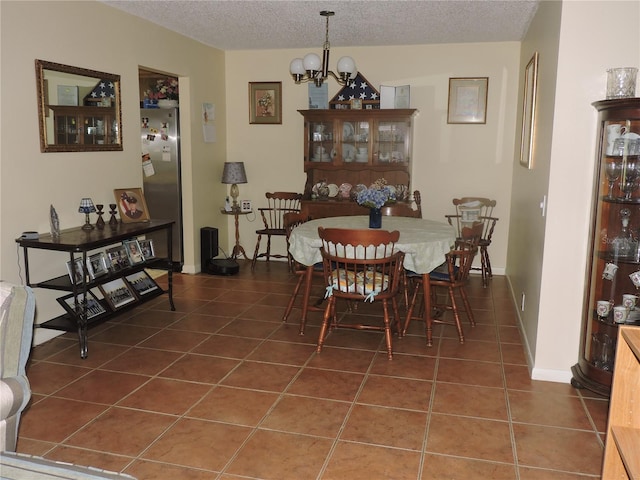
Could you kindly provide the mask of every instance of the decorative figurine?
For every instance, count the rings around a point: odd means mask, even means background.
[[[59,239],[60,235],[60,227],[59,218],[57,213],[53,205],[50,205],[50,221],[51,235],[54,240]]]

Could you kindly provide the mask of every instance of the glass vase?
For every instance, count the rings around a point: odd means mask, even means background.
[[[369,212],[369,228],[375,229],[379,229],[381,228],[382,220],[382,213],[380,208],[371,208]]]

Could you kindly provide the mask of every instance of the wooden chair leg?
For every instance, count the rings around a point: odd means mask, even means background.
[[[459,337],[460,343],[463,344],[464,342],[464,335],[460,319],[459,314],[458,308],[455,299],[455,293],[453,288],[448,288],[448,291],[455,322]]]
[[[473,313],[465,290],[464,287],[460,287],[460,295],[463,301],[466,313],[470,323],[472,327],[476,325]]]
[[[251,269],[252,273],[255,269],[256,263],[258,257],[261,240],[261,234],[258,234],[256,245],[254,252],[254,253],[252,260]]]
[[[382,302],[383,306],[384,322],[385,340],[387,351],[388,360],[392,360],[393,356],[392,349],[392,338],[388,307],[388,303],[385,298]]]
[[[321,352],[328,330],[330,320],[331,320],[333,308],[335,303],[335,297],[330,297],[327,303],[323,317],[323,320],[319,334],[316,351],[319,353]]]
[[[271,235],[267,235],[267,241],[266,258],[266,262],[268,262],[270,261],[271,239]]]

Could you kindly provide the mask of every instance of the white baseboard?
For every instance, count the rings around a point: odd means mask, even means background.
[[[569,384],[572,378],[572,374],[570,370],[554,370],[535,368],[534,366],[531,376],[533,380],[549,381],[552,382]]]

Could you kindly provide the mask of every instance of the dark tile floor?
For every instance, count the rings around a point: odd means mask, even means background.
[[[176,275],[174,293],[177,311],[170,312],[166,295],[90,330],[89,357],[81,361],[76,336],[68,333],[34,349],[28,370],[34,398],[23,416],[19,434],[18,452],[129,473],[141,479],[338,479],[534,479],[555,480],[599,478],[608,401],[565,384],[531,381],[505,277],[495,277],[484,290],[478,276],[472,276],[468,289],[478,324],[474,329],[465,324],[466,344],[459,345],[453,326],[436,327],[433,348],[426,348],[423,325],[414,321],[406,338],[394,339],[394,360],[387,361],[382,333],[345,330],[332,331],[321,354],[314,353],[321,313],[311,312],[306,336],[298,336],[299,309],[295,311],[286,325],[281,320],[294,280],[283,263],[259,264],[254,275],[246,262],[234,277]],[[358,315],[377,315],[379,305],[358,306]]]

